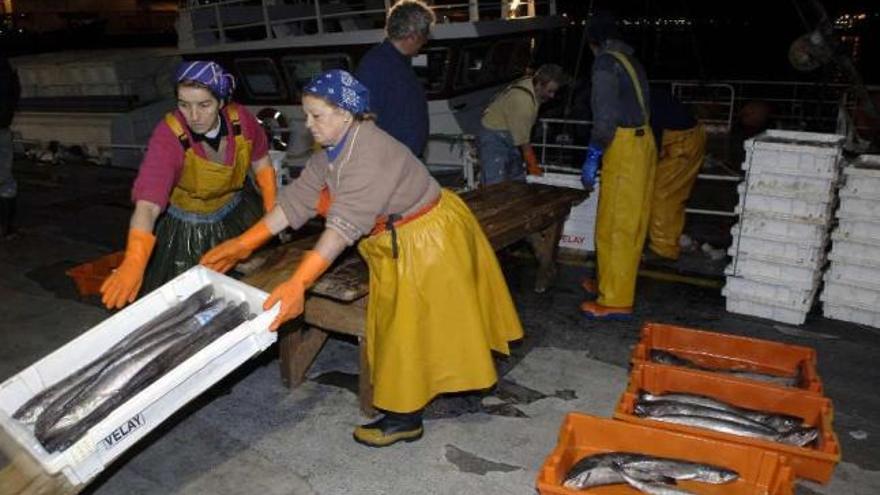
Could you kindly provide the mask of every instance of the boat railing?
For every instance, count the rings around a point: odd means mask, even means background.
[[[541,118],[538,123],[540,136],[539,140],[531,144],[540,150],[540,158],[541,168],[546,171],[568,174],[580,174],[584,153],[587,148],[587,138],[592,124],[592,120],[563,119],[559,118]],[[734,173],[701,173],[697,175],[698,180],[728,182],[738,182],[742,180],[741,176]],[[734,212],[729,210],[700,208],[686,208],[686,213],[719,216],[737,216]]]
[[[189,49],[238,42],[367,30],[384,29],[386,15],[394,3],[390,0],[361,0],[357,2],[341,2],[337,0],[182,0],[179,5],[178,32],[180,49]],[[495,19],[508,19],[556,14],[555,0],[491,0],[440,1],[431,4],[439,23],[473,22]]]

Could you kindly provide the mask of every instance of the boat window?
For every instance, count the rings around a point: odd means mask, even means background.
[[[430,95],[440,93],[445,89],[449,62],[449,49],[445,47],[433,47],[425,50],[413,59],[413,68],[418,78],[422,83],[426,93]]]
[[[482,43],[469,46],[463,48],[460,53],[460,60],[455,83],[456,88],[460,88],[479,85],[485,83],[490,75],[485,69],[488,54],[492,45],[489,43]]]
[[[238,79],[242,84],[243,88],[249,97],[255,99],[282,99],[286,97],[286,91],[280,76],[273,61],[268,58],[256,58],[252,59],[244,59],[236,60],[235,64],[238,74]]]
[[[282,59],[282,64],[288,84],[288,90],[295,102],[299,103],[303,87],[314,77],[326,71],[334,69],[352,70],[352,65],[350,57],[344,54],[330,54],[326,55],[288,56]]]
[[[524,74],[531,60],[532,48],[534,44],[533,37],[529,36],[524,36],[513,39],[502,39],[492,42],[484,42],[464,47],[461,52],[455,86],[459,89],[475,86],[481,86],[506,82],[516,78]]]

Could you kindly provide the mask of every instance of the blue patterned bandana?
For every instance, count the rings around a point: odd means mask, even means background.
[[[178,67],[175,78],[176,82],[193,81],[203,84],[208,87],[217,98],[222,101],[228,100],[234,89],[235,85],[235,81],[233,76],[225,71],[219,64],[209,61],[189,61],[183,63]]]
[[[369,111],[369,90],[351,74],[345,70],[333,69],[317,76],[304,88],[304,93],[322,97],[335,105],[354,114],[360,114]]]

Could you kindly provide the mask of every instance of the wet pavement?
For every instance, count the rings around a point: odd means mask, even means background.
[[[798,493],[880,493],[880,395],[875,391],[880,373],[875,362],[880,346],[880,330],[825,319],[815,312],[801,328],[727,313],[715,277],[704,287],[643,277],[639,280],[636,319],[623,323],[598,323],[585,320],[576,309],[583,296],[578,281],[590,272],[589,263],[578,257],[565,259],[552,289],[539,295],[532,290],[535,266],[521,245],[500,255],[527,337],[513,347],[513,356],[497,360],[502,379],[493,391],[439,398],[428,407],[425,439],[415,443],[381,450],[366,449],[351,442],[350,430],[361,421],[356,401],[357,347],[346,339],[331,339],[312,368],[307,383],[292,392],[281,386],[277,370],[277,349],[270,348],[182,410],[118,460],[87,489],[94,494],[133,493],[532,493],[538,468],[555,443],[558,426],[565,413],[576,410],[609,417],[626,383],[628,360],[643,322],[657,321],[815,347],[826,394],[834,401],[834,424],[844,456],[830,486],[799,482]],[[83,164],[40,165],[20,160],[15,171],[20,183],[18,236],[0,242],[0,380],[5,380],[109,316],[95,297],[80,298],[64,270],[122,248],[130,213],[128,194],[134,172]],[[694,274],[712,265],[699,261],[677,267],[649,266],[652,271]]]

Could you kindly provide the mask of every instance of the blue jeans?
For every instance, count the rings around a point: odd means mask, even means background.
[[[517,146],[513,144],[513,139],[508,131],[487,129],[482,127],[478,137],[479,155],[481,170],[480,182],[484,185],[488,185],[510,180],[519,181],[525,181],[525,169],[522,156]]]
[[[13,151],[12,134],[10,128],[0,128],[0,198],[12,198],[16,196],[17,192],[17,184],[12,174],[13,156]]]

